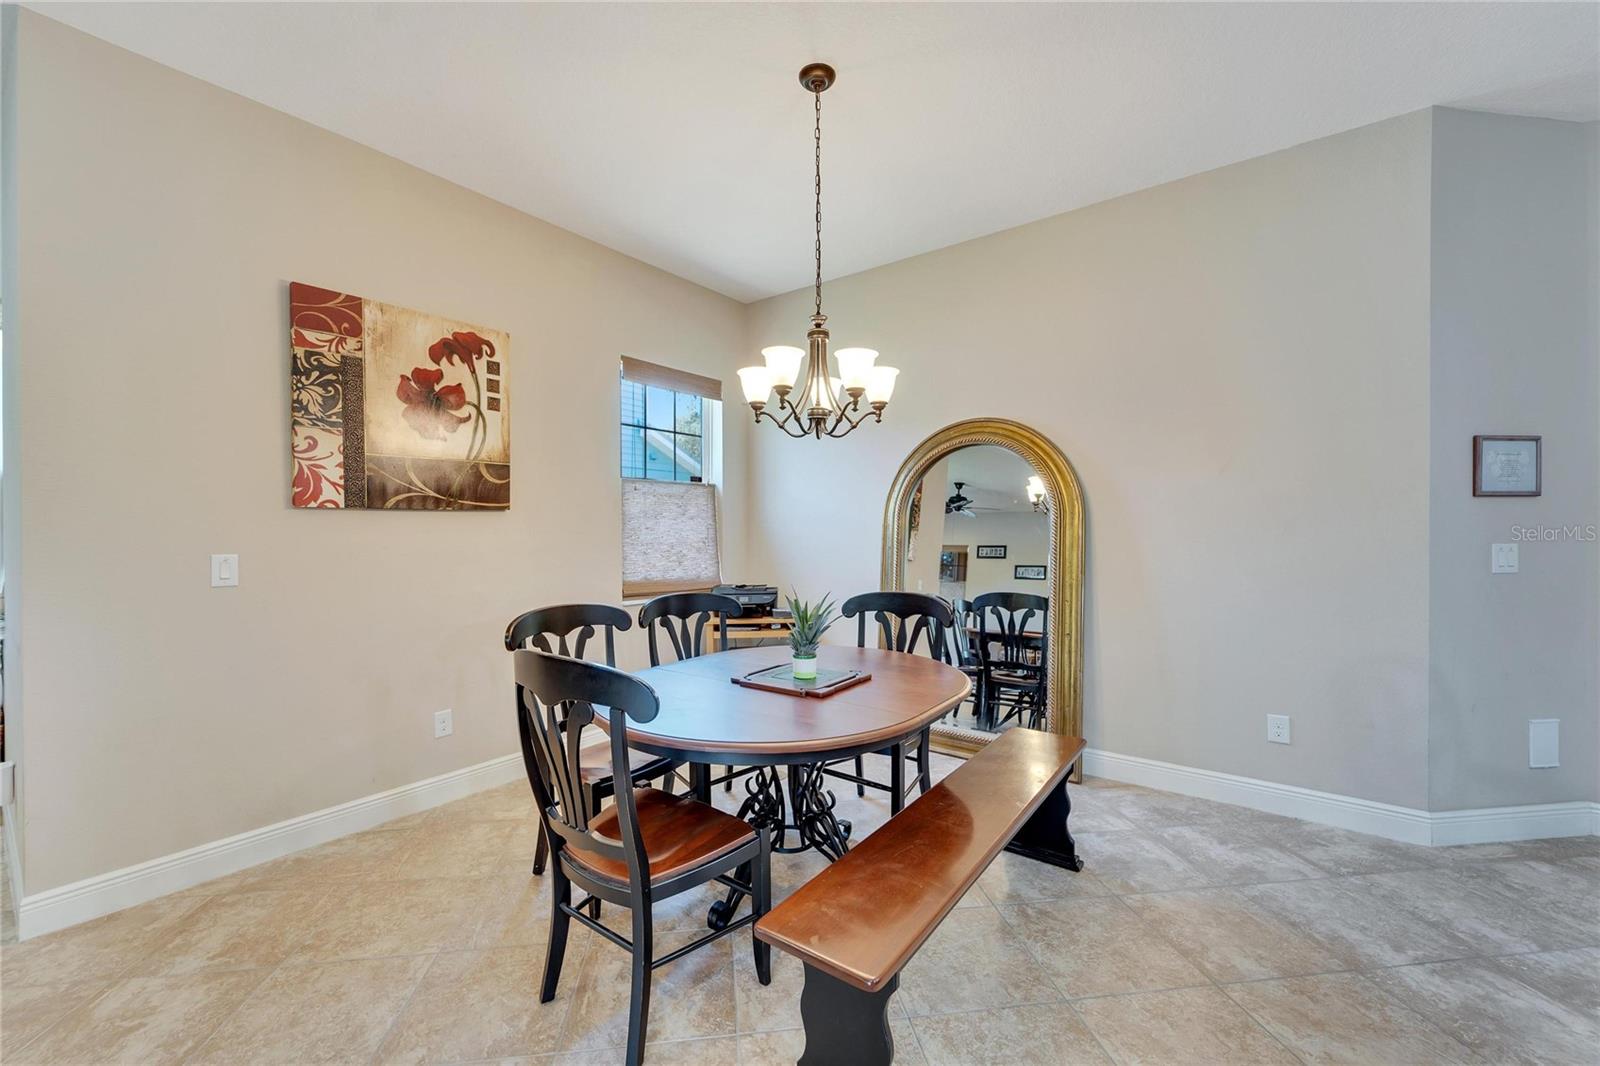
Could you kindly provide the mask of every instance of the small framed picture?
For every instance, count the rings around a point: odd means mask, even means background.
[[[1015,565],[1014,570],[1014,580],[1036,580],[1041,581],[1046,580],[1046,573],[1047,569],[1045,565]]]
[[[1541,495],[1541,436],[1501,436],[1479,435],[1473,437],[1473,496],[1490,497],[1496,496],[1529,497]]]
[[[977,545],[976,550],[976,557],[980,559],[1005,559],[1007,555],[1007,545]]]

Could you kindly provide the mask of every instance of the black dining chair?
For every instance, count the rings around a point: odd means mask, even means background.
[[[718,649],[728,649],[728,619],[742,614],[742,605],[731,597],[709,593],[678,593],[655,597],[642,606],[638,614],[639,624],[646,631],[649,657],[652,666],[661,666],[663,661],[663,644],[669,645],[676,661],[699,657],[707,651],[705,636],[708,626],[715,625]],[[755,772],[754,768],[727,767],[728,773],[709,784],[722,784],[730,792],[736,778]]]
[[[1021,723],[1022,711],[1028,710],[1028,728],[1041,728],[1046,710],[1045,688],[1048,666],[1047,659],[1049,598],[1016,592],[989,592],[972,599],[979,623],[978,653],[983,676],[984,696],[979,718],[991,729],[997,729],[1014,717]],[[1009,709],[997,722],[995,713],[1009,702]],[[1037,615],[1037,629],[1031,624]]]
[[[625,722],[648,723],[659,713],[659,697],[643,680],[609,667],[535,650],[513,652],[518,710],[518,732],[525,765],[552,848],[553,903],[540,1003],[550,1002],[556,994],[572,918],[633,955],[626,1063],[636,1066],[643,1060],[653,970],[741,927],[753,925],[770,907],[770,848],[767,833],[697,800],[649,788],[621,789],[610,806],[600,811],[579,778],[578,735],[594,720],[596,705],[607,708],[613,763],[627,760]],[[751,895],[752,913],[657,958],[653,957],[653,908],[656,903],[712,881]],[[585,912],[593,899],[628,907],[631,917],[631,939],[607,927]],[[752,937],[755,967],[760,984],[770,984],[770,946]],[[573,884],[588,895],[573,905]]]
[[[975,719],[979,710],[983,705],[983,674],[976,648],[977,615],[970,600],[959,598],[952,601],[953,623],[949,630],[950,636],[950,662],[967,676],[972,686],[971,694]],[[952,717],[959,719],[960,705],[951,710]]]
[[[955,619],[950,605],[936,596],[918,593],[886,591],[854,595],[840,608],[842,617],[858,619],[858,647],[867,648],[869,614],[876,625],[873,641],[890,650],[911,654],[923,653],[940,662],[948,661],[947,631]],[[928,729],[924,729],[911,744],[898,743],[876,753],[890,758],[890,782],[886,784],[866,777],[863,755],[854,756],[854,774],[833,768],[843,764],[836,762],[823,770],[828,776],[854,781],[860,797],[868,787],[890,792],[891,813],[899,813],[909,790],[904,779],[907,760],[916,764],[915,783],[924,793],[932,786]]]
[[[504,641],[508,651],[526,648],[582,659],[597,635],[603,635],[605,665],[615,667],[615,633],[632,629],[632,617],[620,608],[599,604],[565,604],[537,609],[521,614],[507,626]],[[579,776],[583,786],[589,791],[591,803],[597,808],[614,794],[615,788],[609,743],[603,737],[580,748]],[[628,771],[636,786],[661,777],[668,792],[677,762],[629,749]],[[531,873],[541,876],[545,868],[549,844],[541,821]]]

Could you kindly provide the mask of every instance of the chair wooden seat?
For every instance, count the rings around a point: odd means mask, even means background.
[[[613,777],[609,741],[602,739],[579,751],[580,777],[586,785]],[[672,770],[675,765],[672,760],[629,748],[628,752],[629,778],[636,780],[644,776],[654,777]]]
[[[638,823],[651,874],[652,885],[692,868],[704,865],[757,839],[750,824],[687,796],[677,796],[652,788],[639,788],[634,791]],[[598,876],[626,885],[629,878],[625,862],[604,858],[571,843],[566,851],[570,858]],[[590,830],[602,838],[621,841],[615,804],[590,821]]]
[[[756,937],[799,958],[806,967],[801,1006],[806,1035],[805,1063],[862,1065],[891,1063],[893,1051],[885,1012],[903,967],[1003,849],[1076,871],[1081,868],[1067,825],[1066,777],[1086,745],[1083,739],[1020,728],[1007,731],[773,909],[756,924]]]

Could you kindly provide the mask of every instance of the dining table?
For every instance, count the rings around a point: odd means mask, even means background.
[[[785,854],[814,849],[833,861],[848,851],[851,824],[835,815],[836,798],[825,783],[824,766],[842,759],[880,751],[916,737],[969,695],[970,680],[960,670],[927,657],[881,649],[826,645],[819,649],[818,670],[869,673],[870,679],[821,697],[744,687],[733,680],[789,661],[788,647],[737,648],[668,663],[635,672],[658,695],[659,711],[652,721],[628,720],[626,737],[629,748],[678,760],[688,765],[692,794],[709,803],[712,766],[753,767],[739,815],[757,827],[771,831],[774,850]],[[710,925],[728,920],[738,901],[735,894],[713,906]],[[597,725],[609,731],[608,708],[595,707]]]

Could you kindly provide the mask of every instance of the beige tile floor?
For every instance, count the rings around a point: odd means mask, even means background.
[[[1004,854],[906,969],[892,1008],[898,1063],[1596,1063],[1600,1046],[1600,838],[1442,849],[1422,848],[1140,788],[1092,780],[1075,791],[1074,825],[1089,868],[1076,875]],[[491,791],[44,938],[0,948],[0,1055],[6,1063],[619,1063],[625,1033],[626,955],[576,926],[557,1001],[537,1004],[548,908],[547,881],[528,876],[534,837],[529,790],[521,784]],[[772,986],[756,983],[746,934],[731,937],[657,972],[651,1017],[649,1063],[793,1063],[803,1046],[798,1006],[801,966],[777,953]],[[701,928],[709,892],[669,901],[657,915],[663,951]],[[822,868],[819,858],[777,856],[773,876],[780,897]],[[885,797],[841,795],[840,805],[862,833],[887,817]]]

